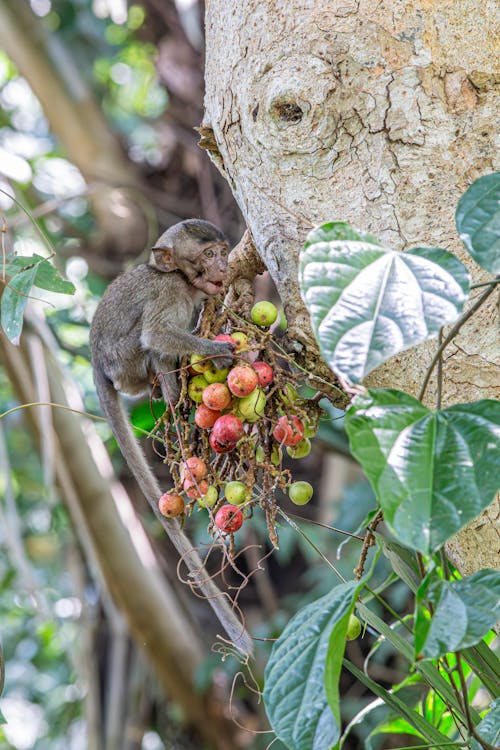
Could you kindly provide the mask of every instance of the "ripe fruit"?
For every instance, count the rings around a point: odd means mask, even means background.
[[[203,429],[207,429],[213,427],[216,421],[221,415],[220,411],[213,410],[209,408],[203,403],[200,403],[196,409],[194,417],[196,423],[199,427]]]
[[[197,480],[203,478],[207,473],[207,467],[204,461],[197,457],[193,456],[180,464],[180,471],[181,479],[189,478],[192,480]]]
[[[255,388],[253,392],[249,396],[239,399],[237,406],[238,414],[246,421],[250,423],[256,422],[261,418],[264,413],[266,402],[266,397],[263,391],[259,388]]]
[[[233,414],[227,414],[218,418],[213,427],[212,434],[217,442],[223,445],[231,444],[235,445],[244,435],[244,429],[241,420]]]
[[[226,334],[218,334],[215,338],[214,340],[227,342],[235,345],[236,347],[236,342],[232,335]]]
[[[183,488],[187,495],[191,498],[199,498],[207,493],[209,486],[207,480],[203,479],[197,480],[195,484],[192,479],[187,476],[183,483]]]
[[[208,384],[215,383],[222,383],[226,380],[229,370],[228,368],[223,368],[218,370],[212,362],[206,370],[205,370],[203,374]]]
[[[243,482],[237,481],[231,481],[226,484],[224,491],[225,496],[229,503],[235,505],[239,505],[245,502],[248,498],[247,488]]]
[[[257,372],[259,385],[264,388],[268,385],[273,382],[274,378],[274,374],[272,368],[265,362],[261,361],[257,361],[252,364],[253,369]]]
[[[296,446],[303,439],[304,433],[304,426],[300,419],[294,415],[290,417],[284,415],[278,419],[278,423],[274,429],[273,434],[274,438],[280,443],[286,446]]]
[[[258,384],[258,376],[256,371],[251,367],[242,365],[238,365],[230,370],[227,379],[227,384],[230,391],[236,396],[241,398],[249,395],[254,391]]]
[[[210,485],[206,493],[202,497],[198,498],[198,504],[202,507],[211,507],[215,505],[218,499],[218,491],[216,485]]]
[[[212,383],[214,384],[207,385],[203,391],[202,396],[203,403],[209,408],[215,410],[222,410],[228,407],[231,402],[231,395],[229,390],[225,384],[221,383]]]
[[[201,403],[202,399],[202,395],[208,384],[208,383],[202,374],[197,375],[190,379],[188,386],[188,394],[192,401],[196,403]]]
[[[241,352],[248,344],[248,337],[242,331],[236,331],[231,334],[231,338],[235,341],[237,345],[235,351],[237,353]]]
[[[169,518],[172,518],[178,516],[184,512],[184,507],[185,507],[183,498],[179,495],[174,493],[164,493],[160,498],[158,502],[159,511],[163,515]]]
[[[310,483],[303,481],[298,481],[291,484],[288,491],[289,492],[289,496],[292,502],[297,505],[304,505],[308,503],[313,494],[313,489]]]
[[[267,327],[276,321],[278,315],[278,311],[274,304],[268,301],[261,301],[253,306],[251,313],[251,319],[256,324],[263,327]]]
[[[288,447],[286,449],[288,454],[291,458],[298,459],[302,458],[306,456],[310,453],[311,449],[311,444],[309,439],[303,438],[296,446]]]
[[[197,373],[202,373],[206,370],[211,366],[211,362],[203,356],[193,353],[190,358],[190,364],[192,369]]]
[[[232,450],[236,447],[235,443],[226,444],[222,444],[217,441],[212,433],[209,437],[209,441],[210,445],[215,452],[220,453],[226,453]]]
[[[220,531],[227,533],[232,533],[238,530],[243,525],[243,514],[241,510],[235,506],[228,504],[221,507],[217,512],[215,516],[215,524]]]
[[[349,618],[346,636],[346,640],[351,640],[356,639],[360,635],[362,628],[361,622],[356,615],[351,614]]]

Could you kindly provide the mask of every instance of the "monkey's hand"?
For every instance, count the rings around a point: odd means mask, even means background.
[[[213,341],[206,339],[199,339],[200,344],[204,344],[202,346],[198,346],[196,350],[197,353],[205,356],[211,357],[214,365],[218,369],[222,369],[231,366],[233,359],[232,353],[235,346],[229,342]]]

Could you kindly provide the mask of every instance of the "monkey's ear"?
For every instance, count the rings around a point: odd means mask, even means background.
[[[154,247],[151,251],[149,265],[159,271],[167,273],[176,271],[178,267],[174,255],[174,249],[171,247]]]

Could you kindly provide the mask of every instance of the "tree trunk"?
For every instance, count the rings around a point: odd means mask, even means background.
[[[328,0],[250,1],[244,5],[226,0],[212,0],[207,4],[205,134],[212,129],[217,149],[210,154],[230,183],[256,245],[273,278],[284,303],[291,334],[310,351],[312,335],[297,284],[297,254],[310,227],[328,220],[345,220],[373,234],[397,250],[419,245],[446,247],[467,264],[476,282],[488,278],[466,254],[453,224],[457,200],[475,178],[499,168],[499,156],[493,141],[497,133],[498,95],[495,91],[495,67],[499,61],[494,37],[500,11],[495,1],[453,0],[401,2],[397,0]],[[447,351],[444,367],[444,404],[500,396],[498,369],[500,358],[496,326],[496,308],[494,296],[463,328]],[[451,543],[449,552],[463,572],[498,566],[498,503],[494,505]],[[397,387],[416,395],[434,351],[436,342],[429,342],[390,361],[371,375],[367,382],[374,387]],[[435,382],[427,393],[432,404]]]

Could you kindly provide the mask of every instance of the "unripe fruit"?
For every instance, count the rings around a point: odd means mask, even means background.
[[[203,403],[200,403],[196,409],[194,417],[195,422],[200,428],[205,429],[211,428],[215,423],[217,419],[221,416],[221,412],[210,409]]]
[[[236,396],[240,398],[248,396],[254,391],[258,384],[258,377],[257,372],[248,366],[238,365],[230,370],[227,379],[227,384],[230,391]]]
[[[202,395],[208,384],[208,383],[202,374],[194,376],[189,382],[188,387],[188,394],[191,400],[197,403],[201,403],[202,399]]]
[[[234,505],[239,505],[245,502],[248,498],[248,494],[247,489],[244,483],[239,481],[231,481],[226,484],[224,491],[225,498],[229,501],[228,502]]]
[[[202,497],[198,498],[198,502],[199,506],[206,508],[211,507],[215,505],[218,499],[218,491],[216,486],[210,485],[206,493]]]
[[[213,427],[212,435],[214,436],[214,440],[223,445],[231,444],[235,444],[244,436],[244,429],[241,420],[233,414],[227,414],[218,418]]]
[[[273,445],[270,456],[271,463],[276,466],[280,464],[282,459],[282,455],[279,446]],[[262,463],[265,459],[265,454],[264,450],[262,446],[258,446],[255,451],[255,455],[257,463]]]
[[[232,533],[238,530],[243,525],[243,514],[241,510],[235,506],[228,504],[226,504],[218,510],[215,516],[215,524],[220,531],[227,533]]]
[[[212,432],[209,437],[209,441],[211,448],[217,453],[226,453],[232,450],[236,447],[236,443],[228,444],[222,444],[217,441]]]
[[[250,423],[255,423],[263,416],[266,404],[266,397],[262,390],[256,388],[249,396],[239,399],[237,407],[239,415],[246,421]]]
[[[346,640],[352,640],[357,639],[361,632],[362,626],[360,620],[352,613],[349,618],[346,636]]]
[[[215,336],[214,340],[219,341],[230,343],[236,346],[236,342],[233,338],[232,335],[226,334],[217,334],[219,335]]]
[[[190,364],[193,371],[197,373],[203,373],[211,366],[211,362],[203,356],[193,353],[190,358]]]
[[[190,478],[193,480],[197,480],[203,478],[207,473],[207,467],[204,461],[197,457],[193,456],[180,464],[180,473],[181,479]]]
[[[232,339],[236,342],[236,347],[235,352],[238,353],[247,346],[248,342],[248,337],[242,331],[236,331],[231,334]]]
[[[304,426],[300,419],[295,415],[290,416],[292,417],[284,416],[280,417],[276,426],[273,431],[273,436],[278,442],[287,446],[296,446],[303,439],[304,433]]]
[[[309,439],[304,438],[294,447],[287,447],[286,449],[289,456],[294,459],[298,459],[302,458],[306,456],[310,453],[311,449],[311,443]]]
[[[299,393],[297,391],[292,385],[286,384],[284,388],[278,392],[282,398],[283,403],[287,406],[292,406],[296,401],[300,399]]]
[[[165,493],[160,498],[158,502],[158,507],[161,514],[169,518],[177,517],[183,513],[185,507],[183,498],[179,495],[174,493]]]
[[[289,492],[289,496],[292,502],[297,505],[304,505],[308,503],[313,494],[313,489],[310,483],[303,481],[298,481],[291,484],[288,491]]]
[[[306,438],[310,438],[315,436],[318,430],[318,429],[313,422],[306,422],[304,425],[304,437]]]
[[[263,327],[267,327],[276,321],[278,315],[278,311],[274,304],[268,301],[261,301],[253,306],[251,313],[251,319],[256,324]]]
[[[206,386],[202,394],[203,403],[209,408],[215,410],[222,410],[227,408],[231,402],[231,395],[229,390],[225,384],[221,383],[214,383]]]
[[[274,378],[274,374],[272,368],[265,362],[261,361],[257,361],[252,364],[253,369],[257,372],[259,385],[264,388],[273,382]]]
[[[219,370],[212,364],[210,364],[203,374],[206,380],[209,384],[214,383],[223,383],[226,379],[230,368],[223,368]]]
[[[183,488],[187,495],[192,499],[199,498],[207,493],[209,486],[207,480],[203,479],[197,480],[195,484],[191,478],[186,477],[183,483]]]

